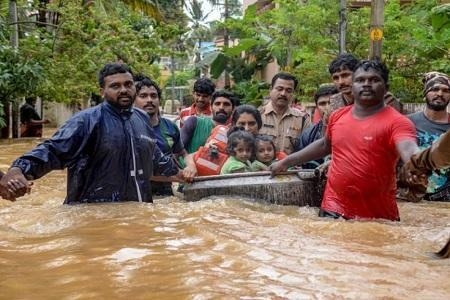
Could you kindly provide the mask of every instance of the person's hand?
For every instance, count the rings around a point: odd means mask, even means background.
[[[269,170],[271,171],[271,177],[273,177],[277,174],[281,172],[283,172],[287,170],[288,166],[286,166],[283,164],[284,158],[283,160],[277,161],[273,163],[269,166]]]
[[[197,170],[195,168],[188,166],[182,170],[182,175],[184,179],[185,182],[191,183],[193,180],[196,175],[197,177]]]
[[[44,121],[43,119],[43,124],[49,124],[50,122],[50,120],[46,119]]]
[[[181,183],[186,182],[186,179],[185,179],[183,170],[179,170],[177,174],[173,176],[171,176],[173,183],[174,182],[179,182]]]
[[[428,183],[428,177],[431,172],[427,170],[415,167],[411,160],[401,166],[403,167],[399,170],[398,179],[398,186],[400,190],[403,188],[402,196],[404,197],[406,201],[415,202],[421,201],[426,192]]]
[[[317,167],[317,169],[321,172],[319,173],[324,175],[323,176],[327,177],[327,175],[331,161],[332,160],[326,160],[326,161]]]
[[[400,170],[398,176],[399,180],[401,183],[410,187],[413,186],[424,186],[426,187],[428,183],[428,176],[431,175],[431,171],[424,169],[420,169],[414,166],[413,162],[410,160],[404,164]]]
[[[2,178],[0,181],[0,196],[7,200],[14,201],[18,198],[30,192],[32,183],[28,182],[24,176],[19,168],[11,168]]]

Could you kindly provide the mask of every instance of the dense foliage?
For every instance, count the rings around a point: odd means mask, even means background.
[[[12,27],[5,21],[8,15],[7,0],[0,0],[0,123],[5,104],[30,94],[41,96],[45,101],[55,101],[68,103],[86,103],[91,94],[98,91],[96,75],[99,69],[105,62],[121,60],[131,65],[136,72],[144,72],[163,84],[171,85],[172,80],[162,80],[159,66],[155,64],[161,56],[174,57],[178,65],[188,65],[195,53],[194,46],[211,37],[201,12],[199,1],[167,0],[118,1],[91,0],[39,1],[18,0],[20,37],[18,50],[9,46],[9,38]],[[330,81],[327,66],[338,53],[339,1],[319,0],[274,0],[277,8],[258,12],[255,6],[250,6],[241,19],[233,16],[236,5],[232,6],[229,19],[215,24],[212,32],[220,36],[226,31],[232,39],[239,40],[239,44],[224,50],[211,65],[211,75],[217,78],[226,70],[232,76],[235,90],[243,96],[243,102],[259,102],[265,94],[268,86],[261,78],[268,63],[275,62],[284,70],[294,73],[301,81],[298,98],[309,100],[319,84]],[[416,0],[410,5],[400,6],[399,0],[390,0],[386,3],[383,48],[383,58],[391,69],[391,91],[405,101],[421,101],[421,91],[420,74],[432,70],[450,73],[450,4],[439,5],[439,0]],[[369,52],[369,30],[370,8],[347,10],[346,50],[366,59]],[[174,83],[184,85],[188,80],[187,75],[196,74],[191,69],[176,75]],[[222,1],[208,0],[223,12]],[[31,11],[38,11],[35,19],[29,15]],[[196,5],[196,9],[183,9],[190,5]],[[44,21],[36,24],[33,20]],[[240,1],[230,1],[235,4]]]
[[[256,6],[250,6],[242,20],[238,19],[226,24],[240,41],[239,45],[230,49],[216,59],[212,66],[212,74],[217,78],[225,69],[232,73],[234,81],[246,86],[250,80],[257,80],[263,69],[269,62],[276,61],[282,70],[294,73],[302,81],[298,97],[309,100],[319,84],[330,81],[327,65],[338,53],[338,45],[339,1],[317,0],[302,1],[290,0],[275,0],[278,8],[261,12],[257,11]],[[450,4],[437,6],[439,1],[417,0],[410,5],[401,6],[397,0],[387,1],[385,9],[385,20],[383,46],[383,58],[391,71],[391,91],[406,102],[421,101],[421,87],[420,78],[422,73],[432,70],[450,73],[450,67],[448,63],[450,56]],[[368,58],[370,45],[369,38],[370,8],[347,9],[346,51],[363,58]],[[252,92],[252,96],[244,94],[245,102],[252,102],[261,100],[250,97],[260,94]]]

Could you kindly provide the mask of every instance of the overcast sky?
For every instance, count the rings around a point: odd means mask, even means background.
[[[221,16],[221,11],[222,7],[218,7],[212,8],[208,1],[204,0],[200,0],[201,4],[202,2],[202,7],[204,10],[204,12],[205,14],[211,11],[212,11],[208,17],[207,21],[209,21],[220,20]],[[242,0],[240,0],[241,5],[242,4]]]

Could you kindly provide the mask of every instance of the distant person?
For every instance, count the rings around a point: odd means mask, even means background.
[[[261,107],[260,111],[262,119],[262,127],[258,133],[272,136],[275,144],[279,150],[289,154],[294,151],[295,140],[301,132],[311,124],[309,115],[291,107],[293,101],[295,89],[297,88],[298,80],[292,74],[280,72],[276,74],[272,79],[269,95],[271,100],[265,106]]]
[[[255,148],[255,140],[254,136],[250,133],[246,131],[235,128],[228,137],[228,148],[227,148],[229,156],[225,163],[222,167],[220,174],[240,173],[252,171],[251,160],[254,154]]]
[[[332,154],[332,158],[319,216],[348,219],[377,218],[392,220],[399,220],[399,213],[396,201],[396,166],[399,157],[405,162],[409,160],[411,156],[419,150],[415,138],[415,129],[411,121],[391,107],[384,105],[384,95],[389,86],[388,79],[389,72],[384,64],[376,60],[363,60],[356,66],[352,75],[352,93],[354,97],[354,105],[347,106],[331,114],[325,136],[298,152],[293,153],[286,158],[271,165],[272,174],[284,171],[289,167],[297,165]]]
[[[330,98],[338,92],[334,85],[321,85],[318,89],[314,96],[314,100],[316,105],[316,109],[319,113],[320,118],[319,122],[305,129],[298,138],[294,147],[294,151],[299,151],[307,146],[313,142],[323,137],[325,133],[324,130],[325,130],[324,123],[322,118],[329,108],[330,102]],[[302,168],[312,169],[317,167],[325,161],[322,158],[303,164]]]
[[[25,97],[25,104],[20,107],[21,134],[21,137],[42,137],[43,124],[47,124],[51,122],[46,119],[41,119],[41,118],[36,110],[35,105],[37,100],[35,96]]]
[[[152,196],[150,178],[154,173],[164,176],[173,176],[179,173],[178,168],[169,157],[163,155],[156,143],[154,132],[150,126],[148,115],[143,111],[132,107],[136,94],[136,90],[131,69],[124,64],[108,63],[100,70],[98,78],[100,87],[100,94],[105,101],[97,106],[81,111],[68,120],[50,139],[45,141],[13,162],[11,167],[0,181],[0,186],[5,189],[11,180],[17,180],[22,184],[28,187],[28,180],[35,180],[54,170],[68,169],[66,204],[129,201],[152,202]],[[10,193],[6,198],[10,200],[14,198]]]
[[[180,115],[179,113],[180,127],[182,128],[187,119],[191,116],[195,116],[212,117],[213,114],[211,110],[211,101],[212,95],[215,90],[215,85],[210,79],[206,78],[201,78],[195,81],[193,89],[193,103],[191,106],[181,110]]]
[[[429,72],[424,75],[423,80],[424,87],[423,94],[426,105],[424,110],[408,115],[408,117],[414,124],[416,128],[418,145],[422,149],[428,148],[443,134],[450,130],[450,114],[447,110],[450,100],[450,78],[445,74],[437,72]],[[428,187],[424,199],[435,201],[450,201],[450,168],[444,168],[432,173],[428,179]]]

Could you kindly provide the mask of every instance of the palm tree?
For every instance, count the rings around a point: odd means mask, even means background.
[[[162,20],[162,15],[160,9],[160,5],[158,0],[114,0],[110,1],[100,0],[82,0],[82,5],[88,7],[92,5],[95,5],[100,8],[106,13],[108,12],[115,11],[118,2],[122,2],[126,5],[131,9],[135,11],[139,12],[158,21]]]
[[[196,49],[194,62],[197,63],[201,60],[199,49],[202,47],[202,42],[208,40],[212,39],[212,34],[210,29],[206,22],[206,20],[211,12],[204,13],[201,2],[197,0],[191,0],[189,4],[185,6],[188,13],[189,20],[192,25],[189,30],[187,34],[187,43],[194,49]]]

